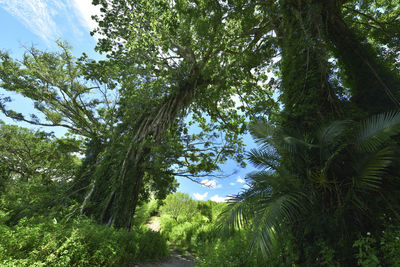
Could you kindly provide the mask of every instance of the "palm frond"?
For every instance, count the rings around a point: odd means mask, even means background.
[[[257,244],[261,251],[264,257],[268,257],[268,256],[273,254],[273,249],[276,245],[278,240],[277,231],[273,228],[268,228],[264,227],[266,228],[261,229],[261,233],[257,237],[253,238],[253,242],[251,244],[251,248],[253,248],[256,243],[257,240],[258,242]]]
[[[252,172],[247,175],[245,179],[249,181],[252,185],[252,190],[248,190],[240,194],[246,197],[247,199],[246,195],[255,194],[270,194],[272,191],[275,195],[279,192],[286,192],[297,191],[300,186],[301,188],[300,180],[293,176],[292,176],[290,172],[282,168],[278,168],[277,172],[272,172],[267,170],[259,171]]]
[[[227,209],[223,211],[221,218],[223,219],[222,224],[219,224],[223,226],[225,225],[229,227],[227,228],[234,229],[239,229],[243,227],[246,223],[248,219],[245,215],[248,215],[248,203],[243,202],[233,198],[229,201],[231,202]]]
[[[270,255],[274,245],[278,239],[280,234],[280,225],[283,223],[292,223],[296,221],[306,208],[307,210],[310,206],[310,194],[306,194],[302,187],[294,177],[285,174],[290,173],[279,169],[279,174],[271,174],[271,172],[264,171],[254,172],[249,174],[245,179],[252,180],[253,186],[248,190],[232,198],[230,205],[230,214],[225,222],[234,228],[240,228],[247,224],[250,225],[254,235],[252,245],[260,248],[265,257]]]
[[[324,155],[327,158],[324,158],[324,162],[323,166],[322,171],[324,174],[327,174],[329,169],[330,168],[332,163],[341,155],[343,151],[348,145],[349,144],[343,143],[341,144],[335,148],[335,150],[329,154],[325,152]]]
[[[262,121],[258,121],[250,125],[250,133],[257,144],[259,145],[260,149],[271,149],[272,146],[276,149],[283,148],[288,152],[293,154],[299,151],[297,150],[315,146],[297,137],[286,133],[283,130],[272,125],[267,122]]]
[[[392,162],[394,153],[391,147],[386,147],[380,150],[373,154],[368,156],[368,157],[364,162],[362,167],[359,173],[359,175],[353,178],[353,185],[356,191],[368,191],[372,190],[375,191],[379,189],[381,184],[382,177],[386,170],[389,164]]]
[[[358,135],[355,142],[358,150],[362,151],[371,152],[375,151],[392,136],[400,133],[400,111],[395,111],[393,112],[384,113],[373,116],[366,120],[361,123]]]
[[[279,165],[279,158],[275,151],[268,150],[264,149],[265,150],[255,149],[251,149],[248,154],[248,160],[257,168],[269,168],[273,170],[277,170]]]
[[[361,210],[366,210],[366,204],[359,196],[354,190],[352,190],[348,193],[351,195],[351,201],[354,206]]]
[[[311,171],[310,169],[307,174],[308,179],[312,182],[314,187],[318,189],[328,190],[332,190],[333,187],[335,183],[335,181],[332,181],[327,177],[326,172],[319,170]]]
[[[251,150],[248,155],[251,162],[257,167],[263,168],[262,171],[254,172],[247,175],[246,179],[251,181],[251,188],[234,197],[230,206],[228,222],[231,226],[238,228],[248,226],[254,231],[252,246],[260,248],[264,256],[268,257],[273,251],[275,246],[282,238],[285,231],[284,226],[295,224],[310,214],[315,218],[325,214],[319,210],[336,210],[343,213],[343,206],[352,212],[367,209],[369,202],[365,200],[370,192],[380,191],[385,173],[395,158],[394,151],[399,148],[389,139],[400,132],[400,112],[396,111],[377,115],[360,123],[347,120],[335,121],[315,134],[315,132],[309,134],[310,140],[306,136],[300,137],[286,133],[281,129],[260,121],[251,126],[250,131],[260,148]]]
[[[259,145],[262,150],[266,147],[270,147],[272,144],[272,137],[276,135],[277,129],[276,127],[272,125],[267,122],[259,120],[254,123],[251,124],[249,128],[250,133],[252,136],[255,142]]]
[[[291,153],[292,154],[299,153],[299,150],[302,150],[314,147],[316,147],[316,146],[310,143],[306,142],[305,141],[295,137],[287,135],[282,135],[281,138],[281,146],[287,151]]]
[[[318,134],[317,135],[320,147],[328,146],[339,143],[338,140],[344,133],[348,128],[348,126],[353,122],[349,120],[341,120],[339,121],[335,121],[327,126],[319,130]]]
[[[254,209],[254,216],[252,228],[254,233],[253,240],[253,245],[258,245],[265,257],[269,256],[272,250],[276,240],[280,238],[281,232],[281,224],[286,223],[295,223],[303,212],[309,208],[311,202],[308,195],[301,191],[289,192],[276,196],[273,195],[269,198],[260,199],[258,206],[263,208]]]

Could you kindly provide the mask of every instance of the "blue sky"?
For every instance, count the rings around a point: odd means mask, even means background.
[[[88,34],[95,24],[91,19],[91,15],[98,14],[100,9],[91,5],[91,0],[0,0],[0,40],[0,49],[10,52],[12,56],[19,57],[23,54],[25,45],[29,47],[33,45],[39,49],[50,50],[56,50],[55,40],[60,39],[69,42],[72,46],[74,55],[78,56],[83,52],[97,60],[100,56],[94,50],[96,39]],[[223,172],[228,173],[237,173],[227,178],[219,179],[214,178],[202,179],[200,184],[195,183],[187,179],[181,178],[177,178],[180,184],[178,191],[189,194],[192,198],[200,200],[213,200],[219,202],[223,201],[230,195],[238,193],[247,186],[244,179],[246,173],[255,170],[250,165],[246,169],[242,169],[234,162],[229,160],[222,168]],[[13,95],[14,103],[11,107],[25,114],[33,111],[32,106],[29,100]],[[1,114],[0,119],[10,124],[18,124]],[[249,147],[253,147],[254,145],[250,137],[246,135],[245,142]],[[56,129],[52,128],[48,131],[54,131],[57,135],[61,135],[66,131],[63,129]],[[30,127],[27,123],[18,123],[19,126]],[[0,88],[0,94],[4,93]]]

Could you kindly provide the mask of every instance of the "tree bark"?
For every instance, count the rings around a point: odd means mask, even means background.
[[[92,202],[100,202],[103,200],[100,208],[88,209],[88,213],[94,215],[100,222],[119,228],[131,229],[134,215],[139,198],[139,194],[143,184],[143,180],[146,170],[145,166],[151,158],[152,154],[151,146],[159,144],[162,142],[168,130],[178,116],[192,103],[198,83],[198,79],[194,78],[191,82],[187,82],[183,84],[164,101],[156,112],[145,117],[140,123],[130,142],[129,147],[119,167],[118,175],[110,179],[111,174],[107,173],[110,170],[106,169],[100,173],[101,177],[94,177],[97,192],[93,193]],[[192,75],[196,78],[200,75]],[[115,151],[111,153],[115,155]],[[104,202],[104,195],[106,198]]]
[[[282,56],[281,64],[280,64],[282,83],[282,94],[280,98],[284,106],[281,116],[281,126],[291,132],[312,132],[317,127],[337,116],[341,113],[341,104],[337,97],[336,88],[329,82],[330,70],[328,66],[328,59],[326,47],[323,40],[321,30],[321,18],[318,11],[321,7],[315,6],[308,1],[300,1],[284,0],[280,2],[282,15],[284,18],[279,25],[278,31]]]

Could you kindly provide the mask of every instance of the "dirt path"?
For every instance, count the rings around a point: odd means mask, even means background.
[[[149,221],[147,222],[146,226],[153,231],[158,232],[160,232],[161,228],[160,223],[160,218],[158,217],[151,217]]]
[[[194,256],[190,255],[186,257],[183,256],[178,252],[176,250],[170,249],[171,254],[171,258],[167,260],[158,262],[142,263],[143,264],[132,265],[135,267],[191,267],[195,266],[194,259],[195,261]],[[161,229],[159,218],[160,217],[152,217],[148,223],[146,225],[148,228],[158,233]]]
[[[185,258],[176,251],[174,250],[170,250],[171,252],[171,258],[167,260],[158,262],[143,263],[143,264],[134,265],[134,267],[191,267],[195,266],[195,265],[192,260]]]

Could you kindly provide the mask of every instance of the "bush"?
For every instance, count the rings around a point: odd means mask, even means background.
[[[370,232],[360,238],[354,242],[353,247],[357,249],[355,256],[357,260],[358,266],[400,266],[400,227],[398,226],[390,225],[383,231],[377,236],[373,236]]]
[[[135,226],[138,226],[146,224],[148,220],[149,220],[151,216],[155,216],[157,213],[158,209],[158,205],[157,200],[150,200],[152,201],[143,204],[136,209],[133,222]]]
[[[262,258],[261,253],[255,252],[250,253],[250,243],[251,239],[249,231],[241,231],[227,238],[223,238],[219,237],[220,230],[216,222],[218,217],[226,205],[226,203],[218,203],[211,201],[198,201],[194,203],[188,197],[177,197],[170,195],[167,199],[165,206],[161,206],[161,215],[160,222],[163,236],[174,245],[181,249],[189,250],[196,253],[199,259],[200,266],[230,266],[250,266],[248,267],[266,266],[265,260]],[[187,215],[190,211],[190,216]]]
[[[177,220],[179,216],[182,220],[188,220],[197,213],[197,203],[186,194],[178,192],[177,193],[168,195],[164,201],[163,205],[160,209],[162,215],[168,215]]]
[[[6,266],[119,266],[131,263],[166,258],[169,254],[165,239],[158,233],[153,232],[143,227],[135,228],[130,232],[123,230],[116,230],[107,226],[95,224],[88,219],[78,219],[70,223],[62,223],[50,218],[43,217],[34,219],[22,219],[16,226],[9,226],[0,223],[0,233],[2,237],[0,241],[0,261]],[[4,221],[5,214],[0,212],[0,222]]]
[[[211,241],[216,235],[216,226],[210,223],[208,218],[198,213],[189,219],[185,216],[178,216],[177,220],[166,214],[162,215],[160,220],[161,228],[161,232],[165,238],[176,246],[185,249],[192,251],[196,251],[200,247],[206,242]]]
[[[203,246],[199,253],[200,262],[198,266],[203,267],[211,267],[215,266],[224,267],[235,267],[233,266],[241,267],[274,266],[272,265],[268,265],[262,257],[261,254],[256,251],[249,251],[250,243],[251,239],[249,233],[244,231],[241,231],[236,233],[232,236],[227,239],[216,239],[214,242],[210,242]]]
[[[195,233],[192,237],[191,240],[191,244],[201,245],[211,241],[217,238],[218,234],[218,229],[215,225],[211,224],[204,224],[197,228]]]

